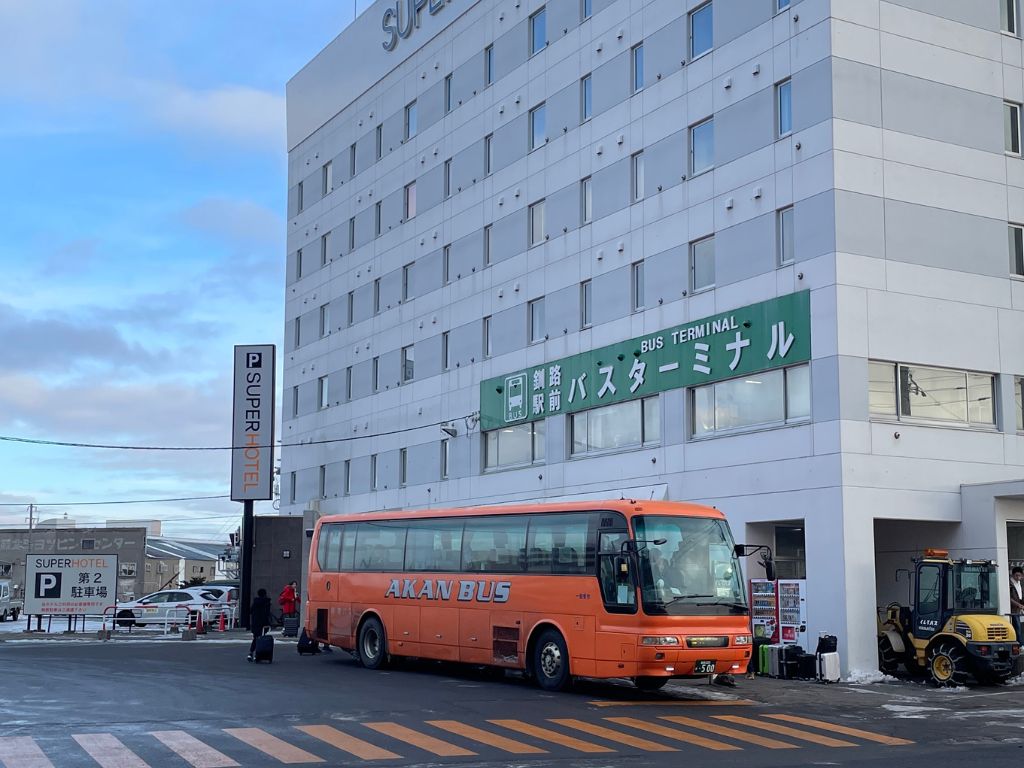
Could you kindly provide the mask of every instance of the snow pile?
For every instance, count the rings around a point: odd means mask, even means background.
[[[892,682],[896,681],[896,678],[884,674],[877,670],[851,670],[845,682],[858,685],[862,685]]]
[[[1024,674],[1022,674],[1006,681],[1005,685],[1010,686],[1019,686],[1024,687]]]

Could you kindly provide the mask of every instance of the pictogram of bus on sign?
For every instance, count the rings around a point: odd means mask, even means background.
[[[526,418],[526,385],[527,377],[525,373],[521,373],[506,377],[505,384],[505,422],[511,422],[518,421]]]

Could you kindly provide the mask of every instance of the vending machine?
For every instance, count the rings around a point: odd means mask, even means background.
[[[779,642],[787,644],[797,644],[807,649],[806,580],[798,580],[780,579],[777,583],[778,613]]]
[[[778,642],[778,607],[776,593],[776,582],[765,579],[750,579],[751,622],[753,633],[755,639],[761,638],[773,642]]]

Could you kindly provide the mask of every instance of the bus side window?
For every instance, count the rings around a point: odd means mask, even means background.
[[[328,538],[326,562],[326,571],[331,572],[335,572],[339,571],[342,536],[344,526],[337,524],[332,524],[328,526]]]
[[[345,526],[344,534],[341,545],[340,564],[339,571],[350,571],[354,569],[354,563],[356,539],[357,530],[359,526],[350,524]]]
[[[319,533],[317,547],[317,563],[320,571],[327,571],[328,547],[328,543],[329,533],[332,526],[328,525],[321,525]]]

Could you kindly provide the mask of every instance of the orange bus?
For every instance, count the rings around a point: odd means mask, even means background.
[[[746,671],[752,648],[748,607],[735,546],[725,516],[717,509],[684,503],[618,500],[324,516],[315,526],[308,570],[306,630],[312,638],[355,653],[365,667],[378,670],[392,657],[416,657],[525,670],[545,690],[565,689],[572,677],[631,678],[640,689],[657,690],[670,679]]]

